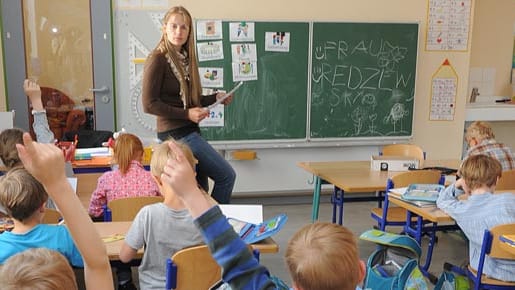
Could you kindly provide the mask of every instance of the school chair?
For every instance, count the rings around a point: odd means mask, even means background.
[[[213,258],[210,251],[206,245],[200,245],[183,249],[175,253],[172,258],[167,260],[166,271],[166,290],[174,289],[177,290],[200,289],[209,289],[222,279],[222,269]],[[255,258],[259,260],[259,250],[253,250],[249,245],[249,249],[253,252]]]
[[[45,208],[45,210],[42,222],[44,224],[58,224],[62,217],[61,213],[55,209]]]
[[[151,204],[161,202],[165,199],[161,196],[145,196],[141,197],[131,197],[118,199],[108,202],[107,206],[111,212],[111,219],[108,218],[104,221],[133,221],[136,215],[142,207]]]
[[[500,177],[496,185],[496,191],[505,190],[514,190],[515,192],[515,168],[511,170],[503,171],[502,174],[501,179]]]
[[[444,179],[439,171],[433,170],[418,170],[414,171],[408,171],[397,174],[388,179],[382,207],[372,208],[371,213],[372,218],[377,221],[379,230],[385,231],[386,226],[404,226],[406,222],[407,210],[401,207],[396,207],[389,206],[389,199],[388,201],[389,190],[395,188],[407,187],[411,184],[417,183],[424,184],[437,184],[435,183],[443,184]],[[416,217],[412,217],[412,222],[416,222]]]
[[[483,267],[486,256],[493,258],[513,261],[515,266],[515,254],[505,250],[500,246],[501,242],[499,236],[503,234],[515,234],[515,223],[509,224],[498,225],[486,231],[485,229],[479,259],[478,269],[475,269],[469,264],[466,270],[448,263],[445,263],[444,268],[450,271],[455,272],[468,277],[474,284],[474,290],[483,289],[495,289],[502,290],[515,289],[515,282],[507,282],[488,277],[483,272]]]
[[[423,168],[423,163],[426,158],[425,153],[422,148],[416,145],[412,144],[392,144],[390,145],[383,146],[380,155],[389,156],[403,156],[416,158],[419,162],[419,168]]]

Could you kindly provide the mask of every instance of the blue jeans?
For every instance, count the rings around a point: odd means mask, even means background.
[[[229,163],[198,133],[194,132],[189,134],[179,140],[188,145],[197,159],[198,160],[196,177],[199,184],[204,190],[208,191],[209,187],[208,182],[208,177],[214,181],[214,187],[211,195],[219,204],[226,204],[230,203],[232,193],[236,177],[236,173]]]

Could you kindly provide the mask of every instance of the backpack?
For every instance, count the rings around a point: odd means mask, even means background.
[[[372,253],[368,259],[366,267],[366,276],[364,282],[363,289],[383,290],[402,290],[411,289],[423,290],[430,289],[429,284],[423,275],[419,267],[419,258],[421,254],[421,249],[419,244],[412,238],[408,236],[389,233],[374,229],[364,232],[360,237],[360,239],[373,242],[378,244],[378,248]]]

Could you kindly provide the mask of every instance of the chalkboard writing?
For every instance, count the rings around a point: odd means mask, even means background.
[[[370,23],[314,23],[311,65],[310,138],[330,138],[398,136],[411,136],[412,127],[416,68],[418,30],[418,24]]]
[[[236,93],[231,104],[225,107],[224,127],[212,127],[202,128],[202,135],[209,140],[220,141],[239,141],[291,139],[306,139],[308,100],[309,27],[308,22],[255,22],[255,41],[256,45],[258,80],[244,81],[244,84]],[[224,67],[224,89],[231,90],[236,84],[232,77],[231,43],[229,33],[229,22],[222,22],[223,38],[224,60],[204,61],[199,63],[200,67]],[[265,51],[265,32],[290,32],[290,43],[289,52]]]

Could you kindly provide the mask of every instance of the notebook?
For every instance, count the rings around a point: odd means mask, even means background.
[[[285,224],[287,220],[287,214],[280,214],[261,223],[257,224],[252,223],[233,218],[228,218],[228,222],[232,225],[236,233],[238,233],[241,239],[245,242],[249,244],[258,242],[272,236],[281,230]]]
[[[405,193],[400,196],[404,200],[429,202],[436,203],[439,193],[445,188],[443,185],[437,184],[410,184],[407,189]]]
[[[434,207],[436,206],[435,202],[427,201],[414,200],[404,199],[403,196],[406,192],[408,188],[409,187],[403,187],[401,188],[396,188],[390,189],[389,194],[391,196],[401,200],[407,203],[412,204],[418,207]]]

